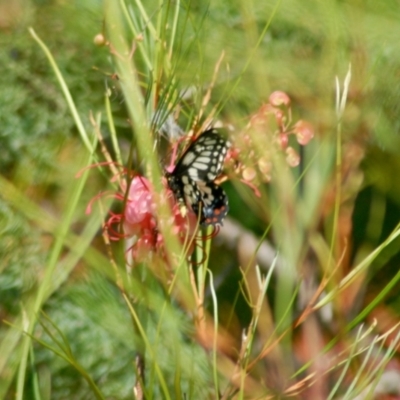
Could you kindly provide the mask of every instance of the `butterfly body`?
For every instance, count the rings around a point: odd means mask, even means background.
[[[217,185],[214,181],[222,173],[223,164],[229,145],[214,129],[206,131],[193,141],[178,161],[172,173],[165,174],[170,188],[177,200],[182,205],[189,205],[196,214],[200,216],[200,224],[204,226],[221,224],[229,209],[227,196],[222,188]]]

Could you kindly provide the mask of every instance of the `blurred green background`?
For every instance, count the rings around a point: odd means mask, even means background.
[[[352,225],[348,237],[351,248],[348,265],[381,243],[400,220],[400,118],[400,4],[397,0],[374,1],[347,0],[215,1],[181,2],[185,17],[179,23],[176,44],[175,74],[180,90],[210,82],[218,59],[224,53],[223,67],[219,73],[209,106],[222,103],[220,118],[225,121],[246,121],[246,116],[256,111],[274,90],[283,90],[292,98],[293,119],[306,119],[314,124],[317,138],[332,137],[336,134],[335,99],[335,76],[342,82],[351,63],[352,77],[346,110],[343,119],[343,152],[346,159],[344,197],[350,205]],[[108,48],[94,45],[94,36],[105,31],[102,1],[2,0],[0,4],[0,172],[3,180],[0,196],[0,321],[11,321],[21,313],[36,287],[51,244],[51,238],[43,224],[39,224],[11,201],[4,182],[9,182],[29,200],[57,219],[62,217],[71,187],[86,155],[63,95],[45,56],[27,31],[32,26],[50,49],[66,81],[86,127],[90,131],[89,112],[104,112],[104,94],[107,87],[112,90],[111,102],[122,149],[130,144],[130,132],[124,100],[116,82]],[[43,307],[71,343],[82,364],[100,383],[106,397],[119,399],[130,398],[134,379],[131,348],[133,337],[130,327],[119,322],[130,318],[113,284],[99,274],[85,270],[84,262],[79,262]],[[88,387],[80,375],[51,352],[37,345],[36,362],[43,381],[51,375],[52,399],[88,399]],[[365,284],[372,298],[398,272],[400,242],[396,239],[377,259]],[[237,194],[234,185],[226,185],[231,205],[230,217],[254,233],[261,234],[266,226],[253,209],[243,218],[244,199]],[[232,260],[219,254],[227,251],[216,247],[214,258],[224,264],[214,268],[227,274],[219,289],[220,303],[231,302],[231,289],[240,275],[235,269],[226,267]],[[80,232],[86,221],[85,208],[90,199],[98,193],[104,183],[101,178],[91,177],[73,222],[74,232]],[[397,282],[385,300],[396,317],[400,314],[399,286]],[[12,378],[6,377],[3,370],[1,393],[13,399]],[[153,1],[146,4],[149,17],[155,19],[161,5]],[[185,357],[204,357],[200,350],[187,345]],[[238,311],[240,326],[247,324],[246,307]],[[6,338],[7,326],[1,322],[0,338]],[[205,368],[200,361],[195,374],[205,374]],[[98,233],[98,248],[105,250]],[[165,357],[170,350],[166,345]]]

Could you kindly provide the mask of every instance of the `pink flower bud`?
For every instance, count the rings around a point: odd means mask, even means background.
[[[272,93],[269,98],[269,102],[274,106],[278,106],[283,105],[288,106],[290,103],[290,99],[289,97],[285,92],[281,91],[276,91]]]
[[[283,149],[287,148],[289,142],[289,138],[287,133],[280,133],[279,136],[278,140],[281,147]]]
[[[314,134],[314,130],[312,124],[306,121],[300,120],[295,124],[294,128],[294,132],[296,136],[298,143],[302,145],[305,145],[313,138]]]
[[[254,168],[250,167],[246,167],[242,172],[242,176],[244,180],[249,182],[255,179],[256,175],[256,172]]]
[[[289,166],[294,167],[298,166],[300,162],[300,157],[297,153],[292,147],[288,147],[286,150],[286,160],[289,165]]]
[[[261,157],[258,161],[258,166],[261,173],[266,175],[270,175],[272,170],[272,165],[271,161],[265,158],[266,157]]]

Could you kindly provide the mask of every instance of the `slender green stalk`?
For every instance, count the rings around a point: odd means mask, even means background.
[[[129,12],[127,8],[125,0],[121,0],[120,2],[122,10],[124,14],[126,20],[131,30],[134,37],[139,38],[141,34],[140,28],[137,20],[135,25],[135,21],[133,18],[135,14]],[[137,40],[136,44],[144,61],[149,73],[152,73],[153,69],[152,65],[147,53],[146,44],[143,40]]]
[[[140,320],[136,312],[128,298],[125,294],[123,296],[129,309],[132,316],[143,340],[146,346],[146,348],[150,356],[154,363],[154,365],[159,381],[165,399],[167,400],[171,399],[168,389],[167,384],[157,361],[157,357],[153,350],[153,348],[147,337]]]
[[[180,13],[181,4],[180,0],[175,1],[175,11],[172,26],[172,30],[169,48],[168,55],[169,60],[172,60],[173,46],[175,42],[176,35],[178,22]]]
[[[378,353],[375,358],[377,359],[376,361],[375,368],[372,369],[366,379],[366,382],[373,382],[372,386],[369,392],[371,395],[370,397],[372,398],[373,389],[375,388],[378,383],[381,376],[390,360],[393,359],[394,355],[397,353],[400,340],[400,331],[398,331],[395,337],[391,341],[384,354],[382,357],[380,357],[384,344],[383,340],[381,341],[381,345]],[[379,338],[386,337],[390,336],[385,334]],[[398,330],[398,324],[395,328]],[[369,398],[367,395],[365,398]]]
[[[196,246],[196,258],[198,261],[201,260],[201,263],[196,267],[197,285],[198,295],[200,299],[204,299],[205,286],[209,260],[211,246],[211,242],[210,235],[212,231],[212,227],[208,227],[205,234],[206,239],[203,242],[204,249],[202,246]]]
[[[359,274],[366,270],[384,249],[398,237],[400,236],[400,225],[399,223],[386,240],[373,251],[362,261],[348,274],[343,278],[338,286],[337,286],[315,305],[315,308],[319,308],[329,303],[330,302],[356,279]]]
[[[333,218],[332,234],[330,246],[330,257],[328,263],[328,269],[331,270],[335,266],[331,266],[332,258],[335,259],[335,253],[337,229],[338,229],[339,214],[342,198],[341,190],[342,184],[342,121],[342,117],[345,109],[351,77],[351,64],[350,66],[344,82],[343,93],[341,94],[338,78],[336,78],[336,112],[338,120],[336,136],[336,162],[335,185],[335,202]]]
[[[145,8],[140,0],[135,0],[135,2],[138,8],[149,31],[152,35],[153,42],[159,41],[159,37],[157,33],[157,30],[152,23],[151,20],[146,11]]]
[[[339,389],[341,384],[343,381],[350,366],[351,361],[352,361],[354,356],[355,356],[357,348],[357,344],[359,341],[360,336],[362,332],[362,326],[358,329],[356,340],[353,342],[349,356],[348,356],[343,369],[338,379],[333,388],[330,392],[327,400],[331,400],[335,397],[334,396]]]
[[[33,348],[31,346],[30,351],[30,366],[33,372],[33,381],[32,385],[33,387],[34,399],[37,400],[41,400],[41,396],[39,387],[39,383],[38,372],[35,366],[35,364]]]
[[[116,132],[113,117],[111,110],[111,106],[110,102],[109,97],[106,92],[105,97],[105,105],[107,118],[113,147],[115,154],[116,159],[118,164],[121,166],[123,165],[120,149],[118,143],[117,133]]]
[[[358,313],[356,317],[351,321],[349,325],[349,329],[353,328],[363,321],[370,314],[373,309],[383,302],[385,298],[398,283],[400,280],[400,271],[398,271],[394,277],[390,281],[373,299],[362,311]]]
[[[363,359],[361,364],[358,368],[356,375],[353,378],[343,398],[343,400],[349,400],[354,399],[354,393],[362,377],[370,359],[373,350],[375,350],[375,345],[378,339],[376,336],[373,341],[369,346],[365,355],[363,355]]]
[[[256,304],[253,308],[252,315],[252,319],[247,330],[246,334],[242,334],[242,339],[245,343],[243,344],[244,348],[243,360],[241,360],[241,383],[239,391],[239,398],[242,399],[245,395],[244,390],[244,386],[246,375],[247,368],[250,360],[252,349],[253,344],[256,337],[256,331],[262,308],[264,302],[266,294],[272,275],[277,263],[277,258],[276,256],[268,272],[267,276],[263,280],[259,269],[257,265],[257,274],[259,282],[259,291]],[[272,334],[271,341],[274,337]],[[265,346],[268,344],[266,342]]]
[[[57,65],[57,64],[48,48],[35,32],[33,28],[29,28],[29,32],[34,39],[40,46],[47,57],[52,68],[56,76],[61,88],[70,110],[79,133],[84,144],[88,150],[90,154],[93,154],[95,148],[91,142],[87,134],[80,117],[72,97],[70,93],[67,85]]]
[[[219,400],[219,389],[218,368],[218,362],[217,358],[218,350],[217,346],[218,338],[218,303],[217,296],[215,291],[212,272],[209,269],[208,271],[210,278],[210,289],[213,302],[214,318],[214,327],[213,350],[213,374],[214,382],[215,398]]]

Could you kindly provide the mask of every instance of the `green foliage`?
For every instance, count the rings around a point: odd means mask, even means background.
[[[0,135],[2,146],[2,156],[0,162],[0,171],[10,175],[18,166],[23,165],[23,171],[30,169],[32,164],[38,165],[42,175],[37,172],[32,178],[37,184],[45,180],[43,169],[52,169],[55,156],[64,142],[74,134],[75,126],[64,98],[57,85],[50,67],[43,55],[34,47],[26,27],[0,35],[0,61],[2,66],[0,104],[2,111],[0,118],[2,128]],[[29,23],[36,26],[53,50],[83,119],[87,124],[89,111],[102,107],[104,86],[102,87],[105,77],[101,72],[92,69],[96,67],[101,71],[107,64],[102,53],[93,44],[93,37],[101,28],[101,13],[96,16],[85,9],[78,10],[69,6],[43,5],[37,8]],[[77,12],[87,21],[82,25],[77,18]]]
[[[19,301],[23,299],[26,294],[33,290],[37,282],[38,266],[43,263],[43,255],[41,252],[41,245],[38,235],[31,228],[28,221],[24,217],[17,213],[6,203],[0,200],[1,239],[0,244],[0,290],[1,294],[0,314],[5,315],[16,315],[20,310],[20,305]]]
[[[398,318],[399,198],[398,127],[399,85],[396,72],[400,63],[398,38],[400,8],[396,2],[317,1],[235,2],[106,2],[106,13],[99,1],[21,3],[16,9],[22,16],[0,32],[0,110],[0,174],[0,314],[10,325],[0,327],[0,396],[39,399],[133,398],[132,391],[143,388],[147,399],[262,398],[266,396],[306,398],[316,385],[313,376],[327,385],[318,392],[322,399],[371,394],[388,362],[395,356],[398,325],[385,325]],[[230,123],[240,132],[274,90],[286,90],[292,100],[292,120],[310,119],[317,131],[313,142],[301,150],[302,165],[292,172],[278,155],[273,160],[273,181],[257,185],[260,197],[236,175],[227,187],[232,217],[238,221],[236,237],[217,237],[211,252],[209,239],[197,246],[191,264],[168,224],[169,210],[162,201],[157,206],[158,228],[164,239],[165,252],[132,267],[126,260],[133,242],[103,243],[101,234],[108,204],[93,208],[90,216],[84,214],[90,199],[101,191],[124,189],[109,166],[74,177],[85,166],[104,159],[104,150],[89,156],[86,151],[103,136],[110,151],[124,166],[147,175],[157,193],[161,193],[164,161],[168,159],[168,141],[151,134],[161,129],[168,116],[179,111],[178,122],[185,130],[198,129],[209,116]],[[79,113],[73,117],[54,68],[26,30],[29,24],[51,52]],[[340,88],[351,63],[352,77],[343,114],[336,118],[334,82],[339,75]],[[273,276],[264,277],[254,260],[265,269],[265,236],[279,253]],[[370,322],[378,305],[393,317],[376,325]],[[260,136],[256,155],[270,155],[269,142]],[[336,345],[342,350],[327,368],[321,368]],[[334,317],[321,323],[323,307],[330,307]],[[102,32],[105,46],[94,46],[93,37]],[[138,358],[145,364],[142,372],[134,365]],[[362,322],[369,327],[352,332]],[[322,277],[322,287],[312,286]]]

